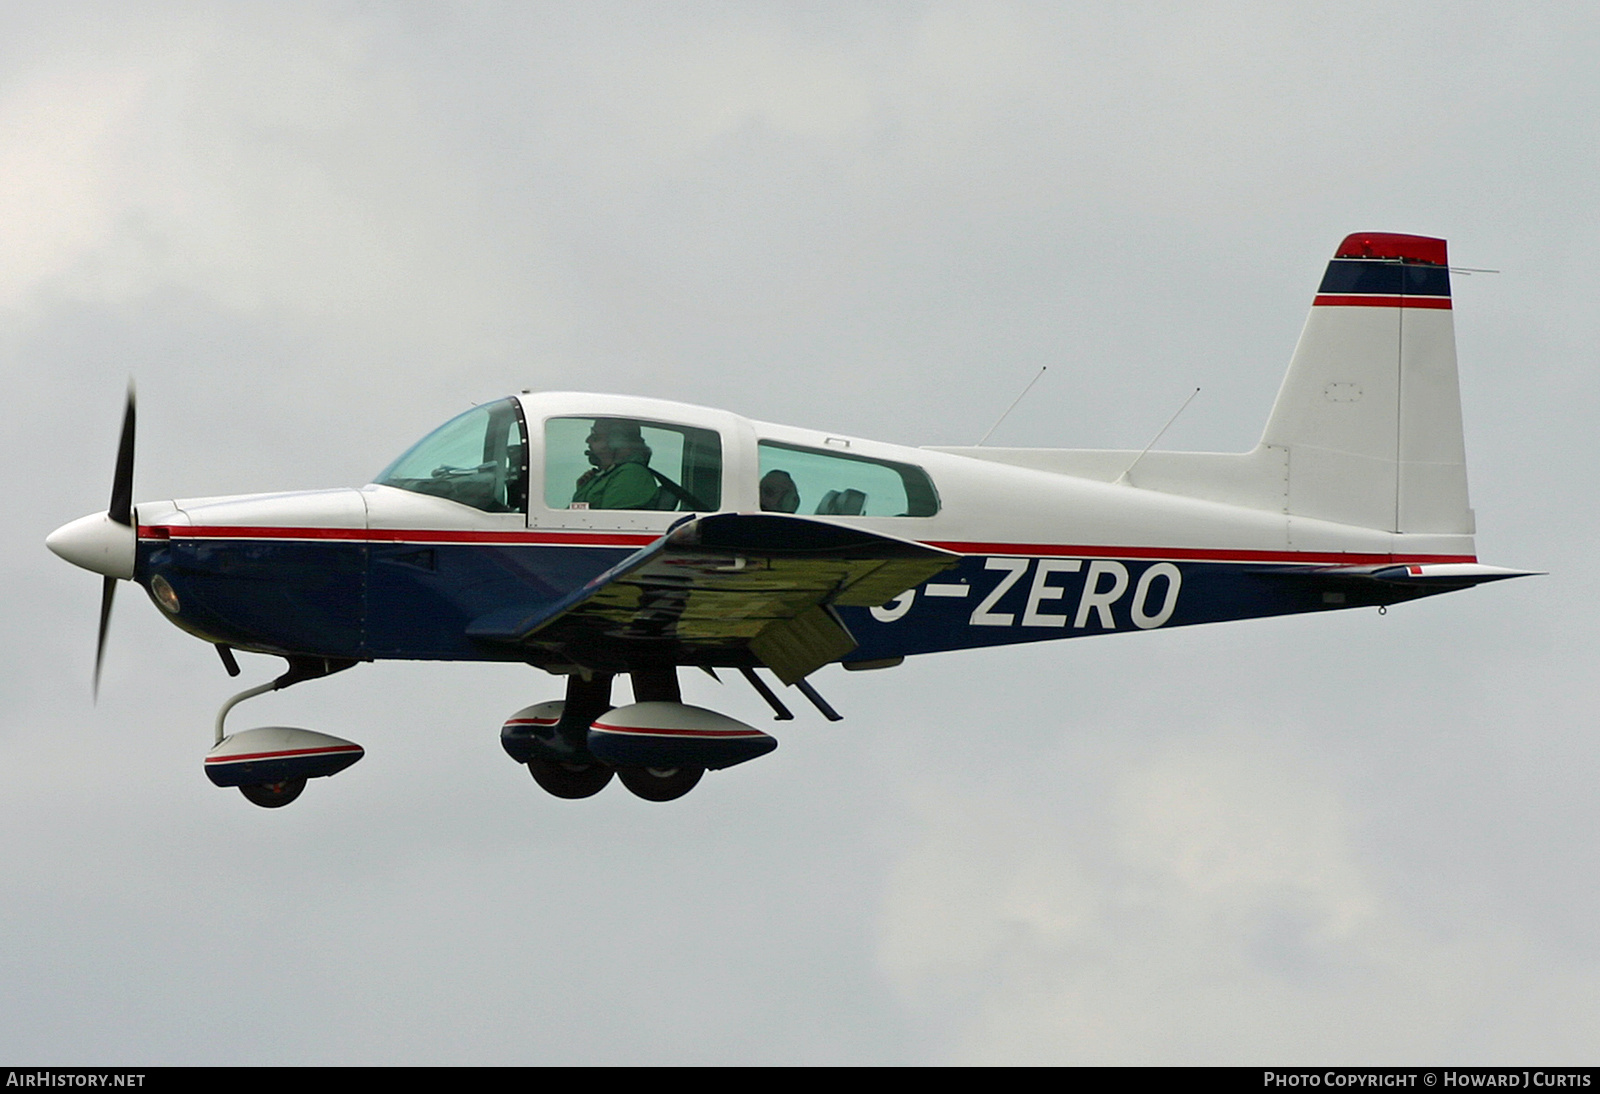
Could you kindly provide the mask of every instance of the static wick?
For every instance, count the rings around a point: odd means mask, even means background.
[[[1120,483],[1128,483],[1132,470],[1154,446],[1187,407],[1200,392],[1201,388],[1197,386],[1194,390],[1150,442],[1146,446],[1116,481]]]
[[[1022,391],[1016,399],[977,443],[978,448],[982,446],[1022,400],[1047,370],[1047,366],[1041,366],[1039,372]]]

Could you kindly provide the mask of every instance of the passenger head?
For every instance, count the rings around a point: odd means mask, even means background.
[[[764,475],[760,482],[760,506],[763,511],[794,513],[798,510],[800,499],[798,490],[790,474],[785,471],[775,469]]]

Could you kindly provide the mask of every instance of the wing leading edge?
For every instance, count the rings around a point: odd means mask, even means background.
[[[848,653],[858,645],[831,606],[878,606],[955,564],[961,556],[911,541],[801,517],[767,514],[721,514],[681,521],[665,535],[559,601],[529,609],[503,609],[479,618],[467,630],[477,640],[542,648],[589,667],[615,670],[644,661],[709,664],[759,661],[789,685]]]

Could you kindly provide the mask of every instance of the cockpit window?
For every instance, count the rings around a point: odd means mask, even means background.
[[[721,437],[713,430],[619,417],[548,419],[545,429],[545,504],[551,509],[617,509],[711,512],[721,507]]]
[[[834,516],[934,516],[940,505],[932,482],[921,467],[838,452],[806,448],[762,440],[759,445],[760,505],[766,511]]]
[[[527,512],[527,447],[520,407],[514,398],[478,406],[450,420],[410,448],[378,476],[376,483],[410,491],[441,497],[490,513]]]

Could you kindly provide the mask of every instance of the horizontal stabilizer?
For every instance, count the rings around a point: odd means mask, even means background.
[[[1382,607],[1516,577],[1537,576],[1534,572],[1470,563],[1387,563],[1361,566],[1297,566],[1257,572],[1257,580],[1273,583],[1294,612],[1345,608]]]
[[[1542,572],[1518,570],[1472,563],[1441,563],[1437,564],[1405,564],[1369,567],[1342,567],[1317,571],[1321,576],[1336,576],[1363,579],[1395,585],[1457,589],[1489,582],[1527,576],[1542,576]]]

